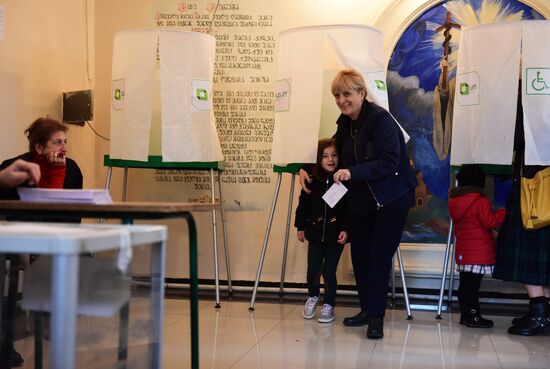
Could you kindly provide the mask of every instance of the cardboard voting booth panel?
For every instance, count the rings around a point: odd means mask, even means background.
[[[512,160],[518,96],[521,86],[521,95],[525,136],[525,163],[529,165],[550,165],[550,146],[546,141],[550,134],[550,51],[540,45],[540,41],[550,37],[550,21],[523,21],[517,22],[486,24],[467,28],[462,32],[457,70],[451,153],[451,165],[456,166],[468,163],[510,165]]]
[[[317,143],[319,138],[332,136],[336,130],[335,122],[340,113],[336,106],[329,87],[337,72],[344,68],[353,68],[359,71],[366,81],[368,99],[386,108],[388,104],[385,76],[386,67],[383,50],[383,36],[381,32],[371,27],[359,25],[330,25],[297,28],[287,30],[281,33],[278,42],[278,78],[275,107],[275,124],[273,136],[272,163],[282,165],[293,163],[312,163],[316,161]]]
[[[152,30],[129,30],[119,32],[115,35],[112,68],[111,129],[110,158],[128,160],[147,161],[149,155],[161,155],[164,162],[205,162],[222,161],[223,157],[216,129],[212,106],[212,85],[215,51],[215,37],[201,33]],[[156,138],[159,144],[154,144]]]

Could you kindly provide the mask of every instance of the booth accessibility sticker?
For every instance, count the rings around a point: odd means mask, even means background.
[[[550,68],[526,68],[525,79],[525,86],[527,95],[550,95]]]
[[[191,82],[191,112],[206,111],[210,111],[211,103],[211,86],[210,81],[204,80],[193,79]]]
[[[124,109],[125,87],[125,80],[123,79],[116,79],[118,80],[113,80],[112,85],[112,103],[113,109],[119,111]]]
[[[463,73],[457,76],[457,84],[456,98],[458,103],[462,106],[479,105],[480,78],[477,72],[469,72],[467,73]]]

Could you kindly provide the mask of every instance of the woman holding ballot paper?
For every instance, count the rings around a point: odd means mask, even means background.
[[[360,73],[353,69],[344,69],[337,74],[331,85],[331,91],[342,114],[337,120],[337,130],[335,136],[342,169],[336,171],[333,177],[336,183],[341,183],[348,188],[347,200],[349,242],[351,242],[351,254],[361,311],[357,315],[343,319],[343,324],[347,326],[362,326],[368,324],[367,337],[371,339],[383,338],[383,324],[392,258],[399,245],[407,214],[414,203],[414,192],[417,182],[408,157],[403,135],[399,126],[386,110],[366,100],[366,84]],[[306,171],[300,170],[300,180],[304,191],[308,191],[306,182],[312,182]]]
[[[17,157],[4,161],[0,166],[0,170],[6,168],[12,163],[19,159],[29,162],[35,163],[39,166],[41,175],[39,182],[32,184],[38,188],[77,189],[81,189],[83,184],[83,179],[81,171],[75,161],[67,157],[67,138],[66,133],[69,128],[56,120],[49,118],[38,118],[24,131],[29,141],[29,152],[23,154]],[[0,198],[5,199],[18,199],[17,191],[13,188],[9,189],[4,189],[0,194]],[[30,185],[29,183],[24,183],[23,186]]]

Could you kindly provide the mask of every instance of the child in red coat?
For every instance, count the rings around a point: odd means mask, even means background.
[[[460,323],[469,327],[482,328],[489,328],[493,326],[493,322],[481,316],[479,304],[479,292],[481,280],[484,274],[492,274],[495,262],[495,243],[492,230],[504,222],[505,212],[504,208],[493,211],[491,200],[484,194],[485,178],[485,173],[479,165],[465,164],[461,168],[457,175],[458,187],[452,188],[449,192],[448,206],[450,215],[453,221],[456,238],[456,258],[457,268],[460,274],[460,285],[458,291],[458,297],[461,313]]]

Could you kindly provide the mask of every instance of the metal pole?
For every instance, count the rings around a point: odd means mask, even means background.
[[[395,283],[396,283],[395,270],[395,256],[396,255],[392,256],[392,260],[391,277],[391,295],[392,305],[394,301],[396,296]]]
[[[453,237],[453,241],[451,245],[450,251],[451,261],[449,273],[449,280],[448,301],[450,305],[452,303],[452,299],[454,280],[454,273],[455,257],[455,253],[454,251],[456,243],[456,237]]]
[[[123,186],[122,201],[126,201],[127,191],[128,173],[128,167],[124,167]]]
[[[221,171],[218,171],[218,185],[219,189],[220,201],[221,209],[220,207],[221,214],[222,226],[224,242],[224,249],[226,265],[226,269],[228,282],[228,290],[229,294],[232,294],[232,287],[230,266],[230,262],[229,247],[227,233],[225,216],[223,196],[222,195],[222,190]]]
[[[451,218],[450,222],[449,229],[446,246],[443,265],[439,296],[437,312],[436,319],[441,319],[442,304],[443,300],[444,290],[449,260],[450,247],[453,230],[453,222]]]
[[[397,255],[400,272],[403,291],[407,313],[408,317],[407,318],[408,320],[412,320],[413,318],[411,311],[408,294],[408,290],[406,284],[404,269],[403,264],[400,247],[398,247],[396,253]]]
[[[108,167],[108,170],[106,180],[105,189],[109,190],[111,181],[112,171],[112,167]]]
[[[220,301],[219,274],[218,256],[217,233],[216,210],[212,209],[212,228],[213,236],[214,254],[215,276],[215,289],[216,303],[215,308],[221,308]],[[211,192],[211,200],[212,204],[215,204],[215,189],[214,170],[210,168]]]
[[[263,265],[267,248],[268,241],[274,214],[278,197],[282,179],[282,173],[278,173],[278,175],[274,197],[272,203],[265,235],[259,263],[258,267],[250,305],[248,310],[254,310],[254,307],[257,291]]]
[[[287,260],[288,248],[289,232],[292,214],[292,209],[294,192],[295,182],[295,173],[292,173],[291,178],[291,185],[290,189],[289,202],[287,216],[287,220],[285,232],[284,247],[283,257],[282,261],[282,265],[279,294],[282,295],[284,291],[284,283],[286,271],[286,264]]]

